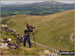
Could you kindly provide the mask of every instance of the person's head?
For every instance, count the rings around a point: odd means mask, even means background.
[[[9,37],[8,41],[11,42],[11,39]]]
[[[27,24],[26,25],[26,26],[29,30],[29,26],[31,25]]]
[[[20,35],[20,33],[18,32],[15,34]]]
[[[20,36],[20,34],[18,34],[16,35]]]
[[[26,27],[30,25],[28,24],[26,24]]]
[[[3,39],[6,40],[7,40],[7,36],[6,38]]]

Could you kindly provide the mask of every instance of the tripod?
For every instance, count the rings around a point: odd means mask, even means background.
[[[34,38],[34,33],[32,31],[32,34],[34,45],[36,49],[35,37]]]

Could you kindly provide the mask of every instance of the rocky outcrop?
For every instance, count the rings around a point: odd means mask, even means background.
[[[70,36],[70,40],[73,41],[74,41],[74,34],[73,32]]]

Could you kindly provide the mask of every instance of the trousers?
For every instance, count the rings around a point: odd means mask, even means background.
[[[24,34],[24,43],[23,41],[24,48],[26,46],[26,42],[28,42],[29,46],[29,48],[31,48],[31,44],[30,37],[29,36],[25,36]]]

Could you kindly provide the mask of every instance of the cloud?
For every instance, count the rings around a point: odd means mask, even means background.
[[[3,1],[48,1],[46,0],[0,0]],[[75,1],[73,0],[55,0],[58,1]],[[49,1],[51,0],[47,0]]]
[[[30,3],[42,2],[46,0],[1,0],[1,3],[9,4],[18,3],[16,4],[23,3],[27,4]]]
[[[3,1],[47,1],[45,0],[0,0]]]
[[[75,0],[57,0],[57,1],[65,3],[74,3]]]
[[[36,2],[51,1],[51,0],[1,0],[1,3],[6,3],[6,4],[13,4],[13,3],[36,3]],[[74,0],[55,0],[55,1],[63,2],[63,3],[73,3],[74,2]],[[53,0],[52,1],[53,1]]]

